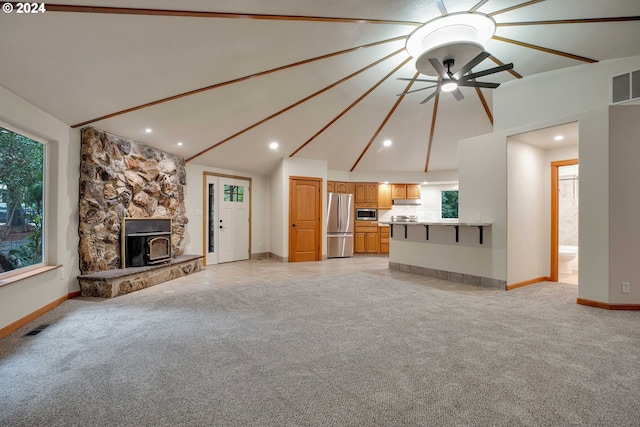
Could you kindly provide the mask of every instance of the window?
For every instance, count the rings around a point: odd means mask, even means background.
[[[243,202],[244,196],[244,187],[242,186],[229,185],[225,184],[224,187],[224,201],[231,202]]]
[[[458,190],[452,190],[450,191],[441,191],[441,219],[458,219]]]
[[[9,276],[24,272],[19,270],[42,264],[44,260],[43,240],[44,232],[44,166],[45,146],[41,143],[8,129],[0,127],[0,276]]]

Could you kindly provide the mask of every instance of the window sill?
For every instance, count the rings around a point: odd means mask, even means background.
[[[0,280],[0,287],[8,285],[30,278],[47,272],[59,268],[63,265],[54,265],[52,266],[45,266],[38,268],[6,278],[7,279]]]

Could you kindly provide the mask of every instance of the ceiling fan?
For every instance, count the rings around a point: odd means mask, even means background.
[[[500,83],[480,82],[475,81],[476,78],[508,70],[513,68],[513,63],[506,64],[496,67],[474,73],[466,74],[475,66],[491,55],[490,53],[483,51],[454,73],[450,69],[455,63],[453,58],[444,59],[442,65],[437,58],[428,58],[429,62],[439,76],[438,80],[398,78],[400,80],[434,83],[434,85],[401,93],[399,96],[432,88],[436,88],[434,92],[421,102],[422,105],[430,100],[441,91],[446,92],[451,92],[457,101],[465,99],[458,87],[467,87],[486,88],[493,89],[498,87]]]

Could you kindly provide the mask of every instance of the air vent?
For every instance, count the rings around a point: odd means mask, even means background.
[[[50,325],[48,324],[43,324],[34,329],[26,334],[24,335],[27,336],[33,336],[38,334],[41,332]]]
[[[634,71],[615,76],[610,77],[610,104],[616,104],[640,100],[640,70]]]

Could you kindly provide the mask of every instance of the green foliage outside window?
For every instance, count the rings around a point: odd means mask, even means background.
[[[244,202],[244,186],[224,185],[224,201],[237,202]]]
[[[0,127],[0,273],[26,267],[43,262],[43,211],[44,145],[22,135]]]
[[[444,219],[458,219],[458,191],[457,190],[453,191],[441,191],[441,217]]]

